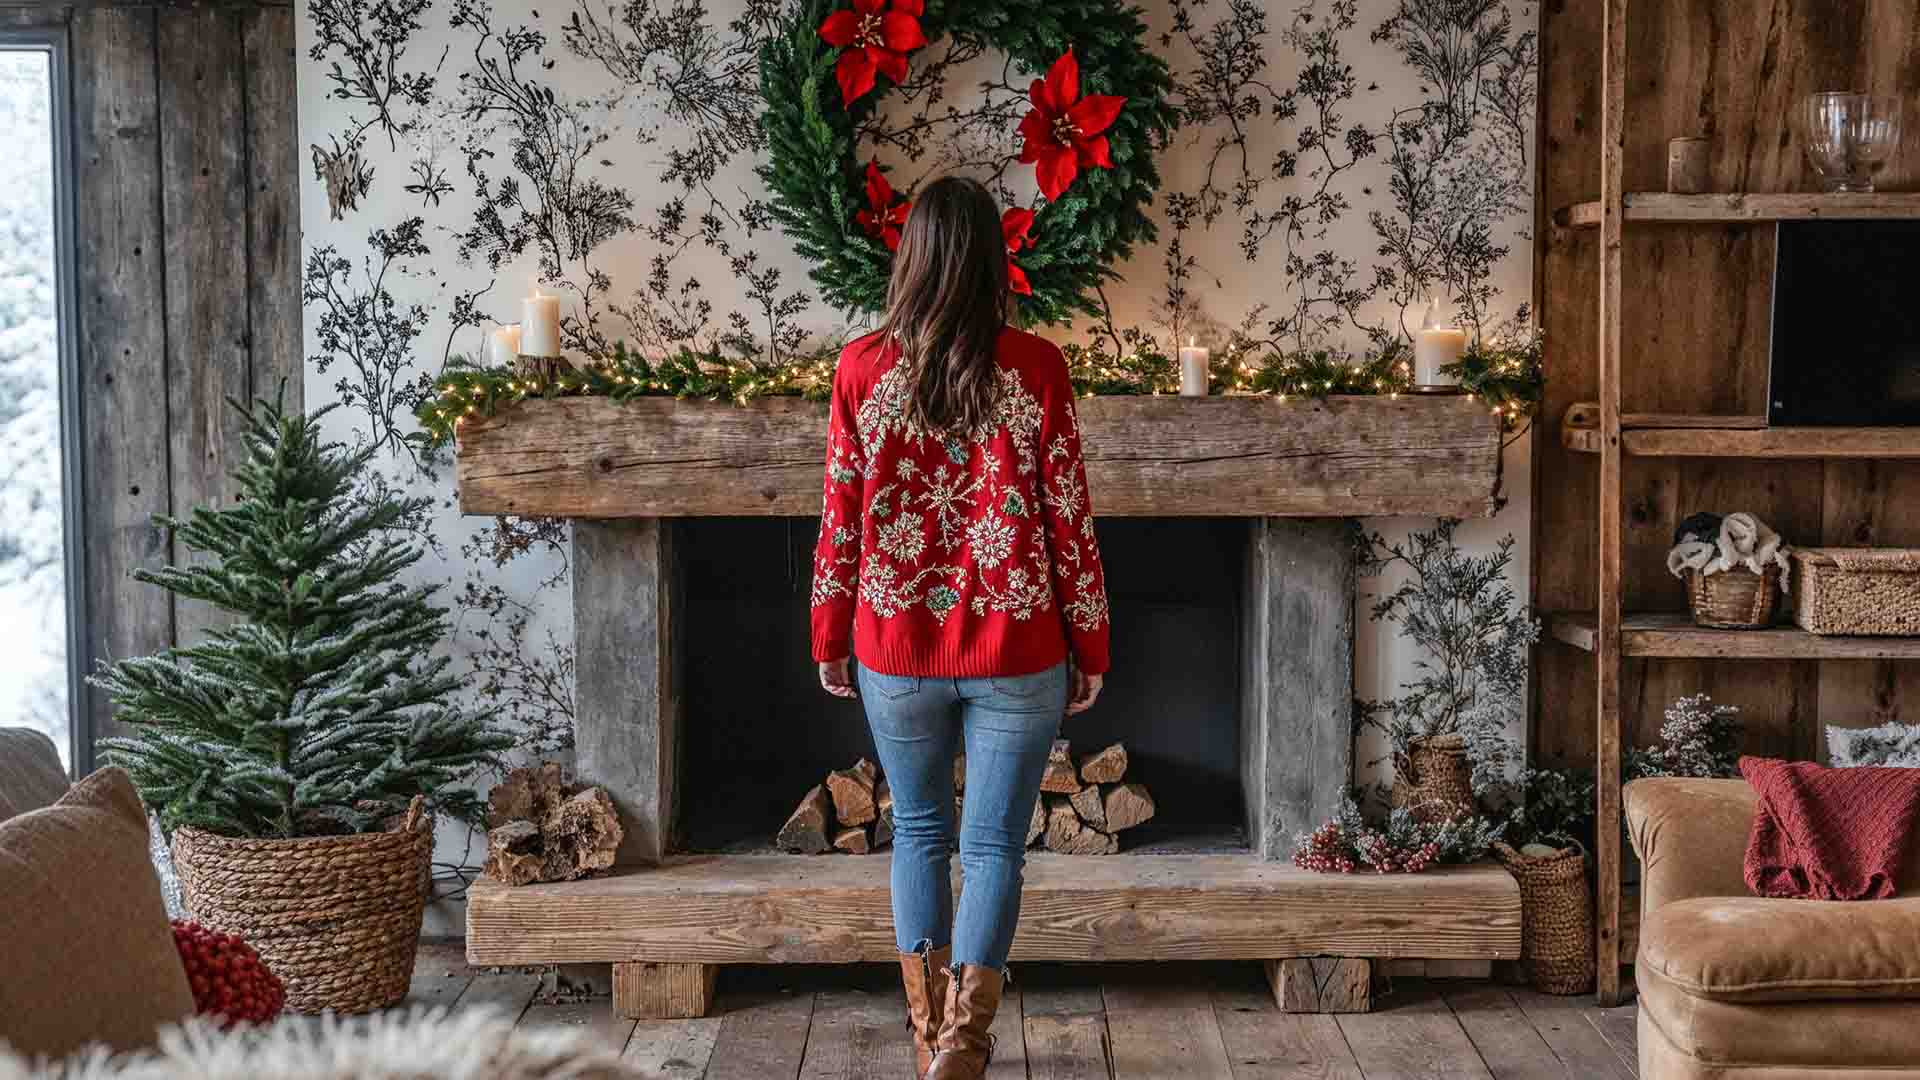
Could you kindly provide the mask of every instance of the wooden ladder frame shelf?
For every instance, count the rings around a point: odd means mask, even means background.
[[[1604,0],[1599,199],[1559,209],[1552,217],[1560,228],[1598,229],[1599,401],[1569,407],[1562,425],[1562,445],[1598,456],[1598,583],[1596,611],[1548,615],[1550,638],[1593,653],[1596,670],[1596,828],[1598,1000],[1606,1006],[1623,1000],[1621,965],[1638,924],[1637,912],[1623,912],[1621,830],[1604,824],[1621,820],[1623,735],[1620,690],[1624,657],[1682,657],[1716,659],[1920,659],[1920,640],[1819,637],[1795,629],[1737,632],[1697,629],[1684,614],[1629,614],[1623,610],[1624,502],[1622,462],[1625,455],[1702,458],[1920,458],[1920,428],[1768,428],[1763,416],[1626,413],[1622,405],[1622,233],[1627,225],[1753,225],[1795,220],[1920,219],[1920,193],[1840,194],[1772,193],[1677,194],[1624,191],[1627,0]]]

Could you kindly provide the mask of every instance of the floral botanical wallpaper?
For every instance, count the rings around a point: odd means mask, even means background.
[[[535,282],[562,298],[566,344],[666,350],[685,343],[776,360],[857,334],[860,322],[823,304],[764,201],[757,52],[783,10],[781,0],[304,0],[300,32],[301,139],[310,160],[302,199],[308,403],[339,405],[327,420],[335,435],[381,446],[381,483],[438,496],[438,511],[412,524],[431,551],[417,571],[443,583],[457,610],[456,654],[477,696],[500,707],[520,729],[527,755],[563,754],[571,738],[572,651],[567,524],[550,520],[462,518],[454,507],[449,462],[422,450],[411,411],[451,358],[480,356],[491,329],[516,320]],[[1430,295],[1487,328],[1520,317],[1529,299],[1537,11],[1523,0],[1148,0],[1149,45],[1170,65],[1182,125],[1161,157],[1156,242],[1140,247],[1102,296],[1104,316],[1044,331],[1057,338],[1115,352],[1240,336],[1285,347],[1367,347],[1416,329]],[[974,46],[935,41],[861,132],[860,159],[877,155],[903,193],[937,173],[960,170],[989,180],[1005,201],[1032,200],[1031,170],[1012,169],[1027,73]],[[1386,697],[1412,664],[1401,643],[1360,619],[1360,697]],[[1461,532],[1476,547],[1527,529],[1525,442],[1506,451],[1507,510]]]

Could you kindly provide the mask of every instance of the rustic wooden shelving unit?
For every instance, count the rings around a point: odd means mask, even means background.
[[[1622,910],[1636,898],[1621,884],[1621,831],[1608,824],[1621,820],[1622,670],[1624,658],[1649,657],[1712,660],[1920,660],[1920,640],[1819,637],[1789,628],[1745,632],[1698,629],[1685,614],[1624,611],[1625,496],[1622,470],[1625,457],[1796,459],[1920,459],[1920,428],[1769,428],[1761,416],[1627,413],[1622,404],[1622,280],[1625,225],[1760,225],[1799,220],[1920,219],[1920,193],[1842,194],[1763,193],[1686,195],[1625,191],[1627,60],[1627,0],[1605,0],[1601,49],[1600,198],[1557,209],[1552,220],[1563,229],[1598,229],[1598,402],[1580,402],[1567,409],[1562,428],[1563,446],[1598,456],[1597,609],[1547,615],[1550,638],[1592,653],[1596,671],[1597,875],[1596,943],[1599,999],[1609,1006],[1622,1000],[1621,963],[1637,934],[1638,914]]]

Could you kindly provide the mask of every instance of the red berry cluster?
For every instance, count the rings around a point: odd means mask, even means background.
[[[1437,843],[1430,841],[1415,849],[1397,845],[1380,833],[1371,832],[1360,839],[1359,844],[1364,861],[1380,873],[1416,873],[1424,870],[1437,858],[1439,851]]]
[[[225,1025],[242,1022],[264,1023],[276,1018],[285,1004],[285,991],[281,980],[267,969],[256,952],[236,935],[214,932],[186,919],[171,922],[175,943],[192,987],[197,1013],[219,1016]]]
[[[1303,869],[1323,873],[1352,873],[1357,868],[1351,856],[1345,832],[1338,821],[1328,821],[1302,840],[1293,854],[1293,864]]]

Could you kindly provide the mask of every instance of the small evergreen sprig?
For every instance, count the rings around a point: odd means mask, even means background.
[[[1490,336],[1480,338],[1471,343],[1456,363],[1444,367],[1442,371],[1458,378],[1462,389],[1487,403],[1495,415],[1501,416],[1504,429],[1512,431],[1537,408],[1544,390],[1544,337],[1540,329],[1528,325],[1528,311],[1523,307],[1512,321]]]
[[[450,699],[459,685],[439,647],[448,632],[447,612],[431,602],[436,586],[402,584],[399,578],[423,553],[395,530],[433,500],[401,497],[386,488],[357,491],[355,481],[381,446],[353,449],[321,439],[318,414],[290,415],[264,400],[248,415],[245,457],[235,473],[238,497],[224,509],[196,508],[187,519],[160,519],[185,548],[204,557],[190,565],[134,570],[134,578],[235,614],[239,622],[211,630],[196,644],[102,667],[91,682],[108,692],[129,735],[102,740],[108,762],[124,767],[167,831],[186,824],[226,836],[282,838],[373,829],[422,795],[442,814],[477,823],[484,806],[465,781],[512,744],[486,713],[464,710]]]

